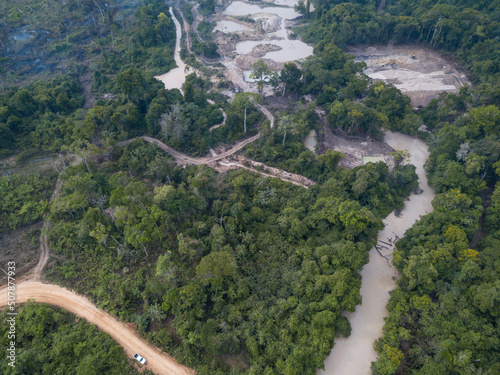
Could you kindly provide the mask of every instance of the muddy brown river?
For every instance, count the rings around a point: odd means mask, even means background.
[[[369,263],[363,267],[361,272],[362,280],[361,294],[363,303],[357,307],[355,312],[346,314],[353,329],[349,338],[336,338],[334,348],[325,361],[325,370],[319,370],[317,374],[340,375],[362,375],[371,373],[370,368],[371,362],[378,358],[373,348],[374,341],[381,336],[384,319],[387,315],[386,305],[389,299],[389,292],[396,287],[395,280],[400,276],[394,266],[388,265],[387,261],[379,255],[375,248],[370,253]],[[412,194],[400,216],[396,217],[393,212],[384,220],[385,228],[379,232],[378,238],[381,252],[386,256],[392,255],[393,246],[384,244],[395,240],[396,236],[400,237],[423,215],[432,211],[431,203],[434,196],[433,190],[429,187],[423,166],[429,155],[427,145],[420,140],[398,133],[386,132],[384,141],[396,150],[408,150],[411,155],[411,164],[416,165],[420,188],[424,191],[420,194]]]

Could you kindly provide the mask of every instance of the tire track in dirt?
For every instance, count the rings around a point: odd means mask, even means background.
[[[139,353],[148,361],[145,367],[159,375],[178,375],[195,374],[195,371],[178,363],[168,355],[139,337],[136,331],[96,306],[86,298],[60,286],[39,282],[42,278],[42,272],[49,259],[50,251],[48,240],[48,231],[50,224],[45,215],[40,238],[40,254],[38,263],[33,269],[21,278],[16,280],[15,299],[16,304],[24,303],[30,300],[42,303],[46,303],[61,307],[99,327],[103,331],[107,333],[121,346],[129,357],[133,357],[134,353]],[[6,307],[8,303],[8,283],[0,286],[0,310]],[[59,176],[49,202],[50,204],[56,199],[62,187],[62,180]],[[77,157],[70,165],[74,165],[82,161]]]
[[[128,356],[132,357],[134,353],[138,353],[148,360],[146,367],[157,374],[179,375],[190,374],[195,374],[195,371],[178,363],[168,355],[139,337],[135,331],[106,312],[100,309],[86,298],[57,285],[41,283],[42,272],[49,259],[50,253],[48,242],[48,230],[51,223],[44,217],[40,239],[40,257],[38,263],[29,275],[17,281],[16,290],[16,303],[24,303],[29,300],[58,306],[65,309],[97,326],[112,337],[125,351]],[[157,144],[160,148],[174,157],[179,164],[191,164],[198,165],[213,164],[232,155],[260,137],[260,133],[242,141],[236,142],[232,148],[216,156],[201,158],[194,158],[184,154],[166,145],[162,142],[154,138],[146,136],[140,137],[148,142]],[[267,177],[275,177],[307,188],[309,183],[265,173],[238,163],[237,167],[251,170]],[[252,103],[269,119],[271,129],[274,125],[274,117],[270,111],[259,103]],[[237,81],[241,87],[248,87],[233,65],[229,70],[233,81]],[[7,284],[0,288],[0,309],[7,307]],[[180,13],[187,38],[187,46],[190,51],[192,42],[190,38],[189,27],[181,11]],[[58,178],[55,189],[50,199],[49,203],[53,202],[59,193],[62,186],[62,180]],[[120,146],[124,146],[132,142],[135,138],[116,144]],[[291,175],[287,172],[279,170],[279,173]],[[228,168],[219,165],[219,169]],[[196,35],[200,38],[195,27]]]
[[[228,158],[248,144],[259,138],[261,134],[257,135],[236,143],[232,148],[215,156],[200,158],[191,157],[180,152],[168,146],[159,140],[148,136],[144,136],[131,139],[117,143],[118,146],[123,147],[140,138],[150,143],[154,143],[159,146],[162,150],[173,156],[178,164],[207,165],[220,172],[224,172],[229,169],[238,168],[246,169],[266,177],[271,177],[278,178],[286,182],[290,182],[296,185],[306,188],[315,184],[315,182],[303,176],[292,173],[241,157],[239,159],[243,160],[248,164],[254,167],[246,166],[241,162],[228,160]]]

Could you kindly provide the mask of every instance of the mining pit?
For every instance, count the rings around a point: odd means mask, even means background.
[[[356,61],[363,61],[368,65],[363,72],[375,81],[382,81],[392,84],[410,98],[414,107],[426,106],[433,98],[437,98],[442,91],[457,94],[461,87],[470,83],[465,74],[452,60],[435,51],[413,45],[402,45],[396,46],[386,45],[384,46],[376,46],[349,48],[348,51],[356,57]]]

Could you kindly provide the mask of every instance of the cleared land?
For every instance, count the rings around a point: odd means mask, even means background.
[[[380,80],[392,84],[411,98],[413,107],[426,106],[433,98],[437,98],[440,92],[458,93],[461,87],[470,83],[465,75],[454,63],[435,51],[413,46],[392,46],[375,46],[349,49],[349,52],[355,55],[357,61],[364,61],[367,65],[364,73],[375,80]]]

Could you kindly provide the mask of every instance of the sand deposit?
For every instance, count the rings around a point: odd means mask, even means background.
[[[253,30],[253,29],[243,24],[237,22],[226,20],[221,20],[223,21],[218,21],[215,28],[214,27],[214,31],[220,31],[224,33],[243,32],[248,32]]]
[[[470,84],[464,73],[460,71],[456,65],[436,52],[431,50],[413,46],[371,46],[373,47],[352,48],[348,51],[355,55],[357,61],[363,61],[368,65],[364,72],[375,81],[380,80],[392,84],[411,98],[414,107],[425,106],[434,98],[438,97],[440,92],[458,93],[460,88],[466,84]]]
[[[305,147],[310,150],[310,151],[315,152],[317,141],[317,137],[316,130],[312,129],[310,132],[306,137],[304,143]]]
[[[312,55],[313,47],[306,44],[299,40],[290,40],[288,34],[287,25],[289,20],[293,20],[301,16],[292,6],[296,3],[292,0],[278,2],[287,7],[261,7],[240,1],[236,1],[230,4],[223,13],[227,17],[249,17],[256,21],[255,26],[255,33],[253,37],[248,36],[248,40],[239,41],[235,44],[234,51],[240,56],[261,58],[265,60],[282,63],[298,60],[306,57]],[[266,45],[270,47],[267,53],[262,55],[260,52]],[[257,36],[257,31],[263,32],[260,36]]]

